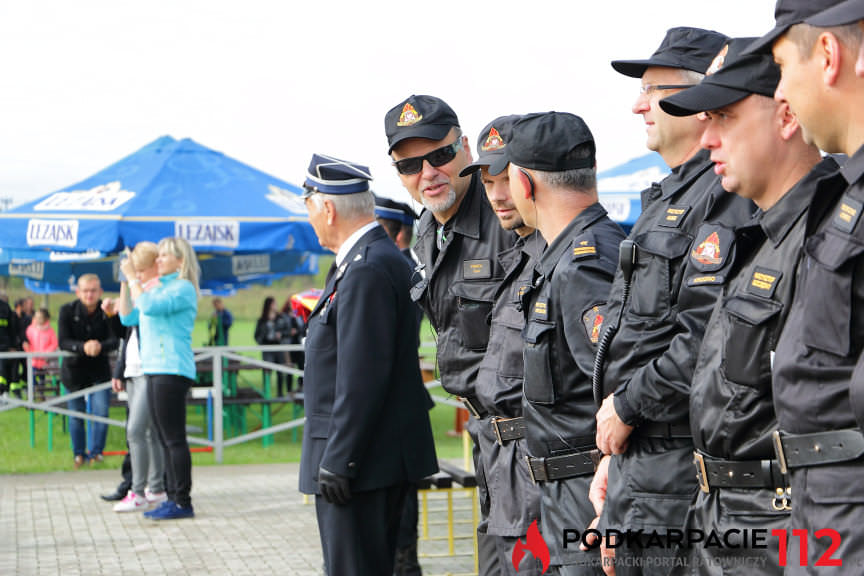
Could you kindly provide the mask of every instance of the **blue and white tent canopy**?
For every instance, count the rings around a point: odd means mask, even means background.
[[[250,284],[268,284],[284,275],[314,275],[318,269],[318,255],[310,252],[286,251],[265,253],[198,254],[201,271],[200,284],[202,289],[217,291],[229,288],[242,288]],[[96,274],[100,279],[102,288],[109,292],[119,292],[119,258],[113,257],[90,261],[51,262],[32,259],[14,259],[0,267],[0,275],[25,278],[25,287],[37,293],[74,292],[78,277],[86,273]]]
[[[600,203],[605,207],[611,218],[629,232],[641,212],[641,191],[651,186],[652,182],[659,182],[669,174],[670,170],[661,157],[654,152],[643,156],[638,157],[616,167],[598,173],[598,191]]]
[[[178,140],[165,135],[87,179],[62,190],[0,214],[0,260],[8,262],[17,257],[42,260],[93,259],[103,257],[144,240],[155,241],[167,236],[183,236],[199,252],[255,253],[289,251],[323,253],[308,219],[308,215],[299,196],[301,189],[188,139]]]

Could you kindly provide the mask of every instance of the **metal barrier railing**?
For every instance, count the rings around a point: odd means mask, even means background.
[[[268,417],[263,419],[262,427],[258,430],[233,437],[226,440],[224,436],[224,408],[225,374],[230,368],[230,362],[242,363],[244,370],[263,369],[303,377],[303,371],[294,367],[270,362],[241,354],[241,352],[302,351],[303,345],[268,345],[264,346],[222,346],[193,348],[196,364],[210,360],[212,368],[212,382],[207,387],[197,386],[195,390],[205,390],[208,403],[208,422],[212,427],[208,438],[188,435],[189,443],[212,447],[216,463],[222,463],[224,448],[230,446],[270,436],[276,433],[297,428],[305,424],[305,416],[273,425],[269,420],[270,400],[267,384],[269,373],[265,377],[265,395],[257,402],[262,404]],[[17,408],[31,409],[31,447],[34,439],[34,411],[38,411],[86,420],[125,428],[125,421],[70,410],[57,405],[65,404],[69,400],[112,387],[110,381],[72,392],[68,392],[40,400],[36,399],[35,373],[32,362],[34,358],[51,359],[75,356],[66,351],[33,353],[33,352],[11,352],[0,352],[0,361],[25,359],[27,377],[26,398],[18,399],[10,395],[0,396],[0,413]],[[435,402],[461,408],[463,404],[453,399],[432,395]],[[440,387],[440,381],[434,380],[426,383],[427,388]],[[295,393],[293,401],[302,400],[302,393]]]

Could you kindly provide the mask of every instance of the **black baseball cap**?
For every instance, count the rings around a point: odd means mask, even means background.
[[[860,0],[847,0],[839,3],[828,9],[814,15],[806,20],[808,24],[819,27],[843,26],[864,19],[864,3]]]
[[[479,155],[478,159],[461,171],[459,175],[463,177],[474,172],[485,166],[489,168],[490,174],[497,175],[506,168],[506,163],[493,171],[492,165],[495,160],[504,155],[504,151],[511,136],[513,124],[522,116],[518,115],[510,115],[497,118],[485,126],[478,137],[477,148]]]
[[[663,40],[658,48],[648,60],[616,60],[611,62],[612,67],[621,74],[640,79],[648,67],[664,67],[689,70],[704,73],[711,63],[713,58],[729,39],[726,35],[714,31],[688,27],[675,27],[668,30]]]
[[[700,112],[720,109],[735,103],[752,94],[758,94],[772,98],[780,79],[780,71],[770,53],[751,53],[746,51],[756,38],[737,38],[730,41],[716,56],[701,83],[670,96],[660,101],[659,105],[664,111],[673,116],[688,116]]]
[[[553,112],[526,114],[514,123],[510,140],[504,150],[504,154],[495,160],[489,170],[498,173],[506,167],[509,162],[524,168],[553,172],[558,172],[582,168],[592,168],[596,165],[594,137],[582,118],[571,113]],[[576,158],[572,154],[573,149],[590,143],[591,154],[587,157]]]
[[[389,143],[388,155],[400,141],[411,138],[423,138],[433,140],[442,140],[453,127],[459,127],[459,122],[455,113],[447,103],[437,97],[425,95],[412,95],[388,111],[385,117],[385,130]]]
[[[777,0],[775,7],[775,28],[757,40],[749,47],[749,51],[771,52],[774,42],[789,30],[792,26],[806,22],[815,25],[809,18],[817,14],[842,3],[841,0]]]

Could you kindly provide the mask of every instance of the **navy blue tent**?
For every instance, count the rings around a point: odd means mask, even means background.
[[[641,213],[641,191],[649,187],[651,183],[661,181],[670,171],[660,155],[652,152],[643,156],[638,157],[618,166],[603,171],[598,174],[598,191],[600,203],[605,207],[611,218],[624,228],[628,233]]]
[[[90,259],[103,257],[144,240],[155,241],[168,236],[183,236],[200,252],[254,253],[288,251],[323,253],[299,196],[301,189],[188,139],[178,140],[166,135],[87,179],[62,190],[0,214],[0,261],[9,261],[13,258],[52,260],[80,257]]]

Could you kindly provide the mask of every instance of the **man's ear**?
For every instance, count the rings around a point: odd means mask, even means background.
[[[327,224],[332,226],[336,219],[336,213],[335,208],[332,201],[328,199],[324,199],[322,208],[325,212],[326,216],[326,220]]]
[[[797,116],[792,112],[788,102],[784,101],[777,106],[776,115],[776,120],[779,124],[781,137],[784,141],[788,141],[799,131],[800,125]]]
[[[825,86],[831,86],[835,85],[840,75],[842,60],[842,45],[834,34],[826,31],[820,34],[816,44],[816,53],[815,57],[819,58],[822,71],[822,79]]]

